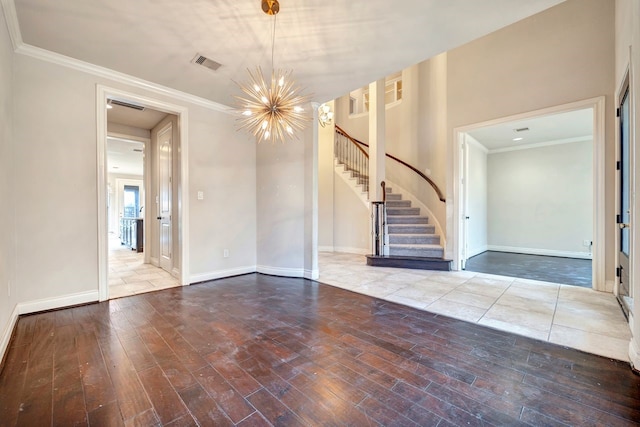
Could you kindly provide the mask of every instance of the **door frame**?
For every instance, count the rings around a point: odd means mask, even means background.
[[[133,93],[98,84],[96,88],[97,150],[97,196],[98,268],[98,281],[99,301],[109,300],[108,277],[108,238],[107,209],[107,158],[106,154],[107,142],[107,100],[111,97],[120,97],[150,108],[178,116],[178,126],[180,134],[180,176],[179,191],[177,197],[179,219],[175,224],[179,225],[180,275],[180,284],[184,286],[189,284],[189,191],[183,191],[189,189],[188,148],[188,108]]]
[[[477,128],[540,116],[591,108],[593,112],[593,226],[592,267],[592,287],[596,290],[606,292],[613,292],[607,286],[605,277],[605,201],[604,180],[605,176],[605,97],[602,96],[532,111],[488,121],[454,128],[453,133],[453,142],[452,181],[447,187],[448,210],[452,213],[448,217],[446,230],[447,242],[452,242],[447,251],[449,257],[453,258],[453,270],[460,270],[462,254],[464,218],[463,206],[465,194],[462,187],[461,182],[463,171],[463,160],[462,146],[465,140],[465,134]]]
[[[633,108],[632,76],[630,66],[627,65],[622,81],[615,94],[615,107],[617,112],[620,108],[620,104],[627,89],[629,93],[629,148],[629,168],[630,180],[629,185],[631,213],[629,217],[630,228],[629,233],[629,252],[628,279],[629,293],[632,298],[634,294],[633,279],[635,275],[634,271],[635,263],[633,263],[635,242],[634,225],[634,213],[635,209],[634,196],[636,187],[636,183],[634,179],[636,168],[635,158],[636,154],[636,148],[634,143]],[[615,121],[615,161],[621,161],[621,138],[620,117],[616,114]],[[622,184],[620,171],[615,170],[615,214],[621,214],[620,210],[621,206],[621,188]],[[621,238],[618,224],[616,220],[616,232],[614,233],[615,259],[614,264],[616,268],[621,266],[620,254]],[[622,278],[616,276],[615,278],[613,294],[619,299],[619,286]],[[629,314],[626,310],[625,305],[623,305],[623,311],[628,318]],[[628,307],[630,311],[634,307]]]

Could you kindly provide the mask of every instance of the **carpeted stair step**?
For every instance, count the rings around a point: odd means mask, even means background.
[[[387,216],[400,215],[420,215],[420,208],[418,207],[387,207]]]
[[[389,234],[389,244],[408,244],[412,245],[419,244],[440,245],[440,236],[435,234]]]
[[[444,254],[443,248],[439,245],[423,244],[389,244],[389,256],[408,256],[419,257],[442,258]]]
[[[387,193],[386,196],[386,200],[388,201],[392,200],[397,201],[402,200],[402,196],[401,194],[391,193],[392,194]]]
[[[428,224],[388,224],[388,231],[389,235],[394,234],[435,234],[435,226]]]
[[[387,210],[391,207],[411,207],[412,204],[410,200],[387,200],[386,202]]]
[[[427,216],[413,215],[405,215],[393,216],[395,215],[389,216],[388,214],[387,219],[387,224],[391,225],[394,224],[428,224],[429,220]]]

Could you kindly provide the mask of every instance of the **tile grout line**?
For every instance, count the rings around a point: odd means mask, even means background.
[[[558,290],[556,296],[556,300],[554,308],[553,317],[552,315],[551,323],[548,334],[547,341],[550,342],[551,332],[552,332],[555,320],[555,316],[557,311],[559,301],[560,291],[563,285],[558,285]]]

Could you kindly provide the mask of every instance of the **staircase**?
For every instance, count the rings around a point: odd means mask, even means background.
[[[420,207],[412,207],[411,200],[402,200],[402,194],[392,192],[392,188],[386,188],[386,206],[389,243],[389,256],[443,258],[444,251],[440,243],[440,236],[435,233],[435,226],[430,224],[428,217],[420,215]]]
[[[444,252],[439,235],[435,233],[435,226],[429,223],[429,217],[420,215],[420,208],[412,206],[411,200],[403,200],[402,194],[393,192],[392,188],[386,187],[385,193],[386,225],[388,240],[388,255],[367,255],[367,264],[371,266],[378,266],[451,271],[451,261],[443,258]],[[334,146],[336,172],[352,182],[352,186],[362,199],[364,203],[368,205],[369,167],[369,155],[362,147],[367,145],[352,138],[336,125],[336,136]],[[401,160],[387,154],[385,155],[413,170],[417,173],[436,189],[440,200],[444,202],[444,198],[433,182],[414,167]],[[377,250],[373,253],[383,253]]]
[[[447,271],[451,271],[451,261],[444,259],[444,251],[440,241],[440,237],[435,231],[435,226],[429,223],[429,218],[420,214],[420,207],[412,207],[411,200],[403,200],[402,194],[393,192],[392,188],[386,187],[386,204],[389,256],[367,256],[367,264],[373,266],[379,266]]]

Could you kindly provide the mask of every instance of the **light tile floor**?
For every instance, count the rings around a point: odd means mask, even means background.
[[[144,254],[133,251],[129,248],[121,245],[117,236],[109,234],[109,298],[116,298],[153,291],[179,286],[179,281],[171,275],[162,269],[149,264],[144,264]]]
[[[320,282],[356,292],[498,329],[558,344],[611,358],[627,361],[629,341],[631,337],[629,327],[614,295],[580,287],[465,271],[447,272],[376,267],[367,266],[365,256],[349,254],[321,252],[319,256]]]

